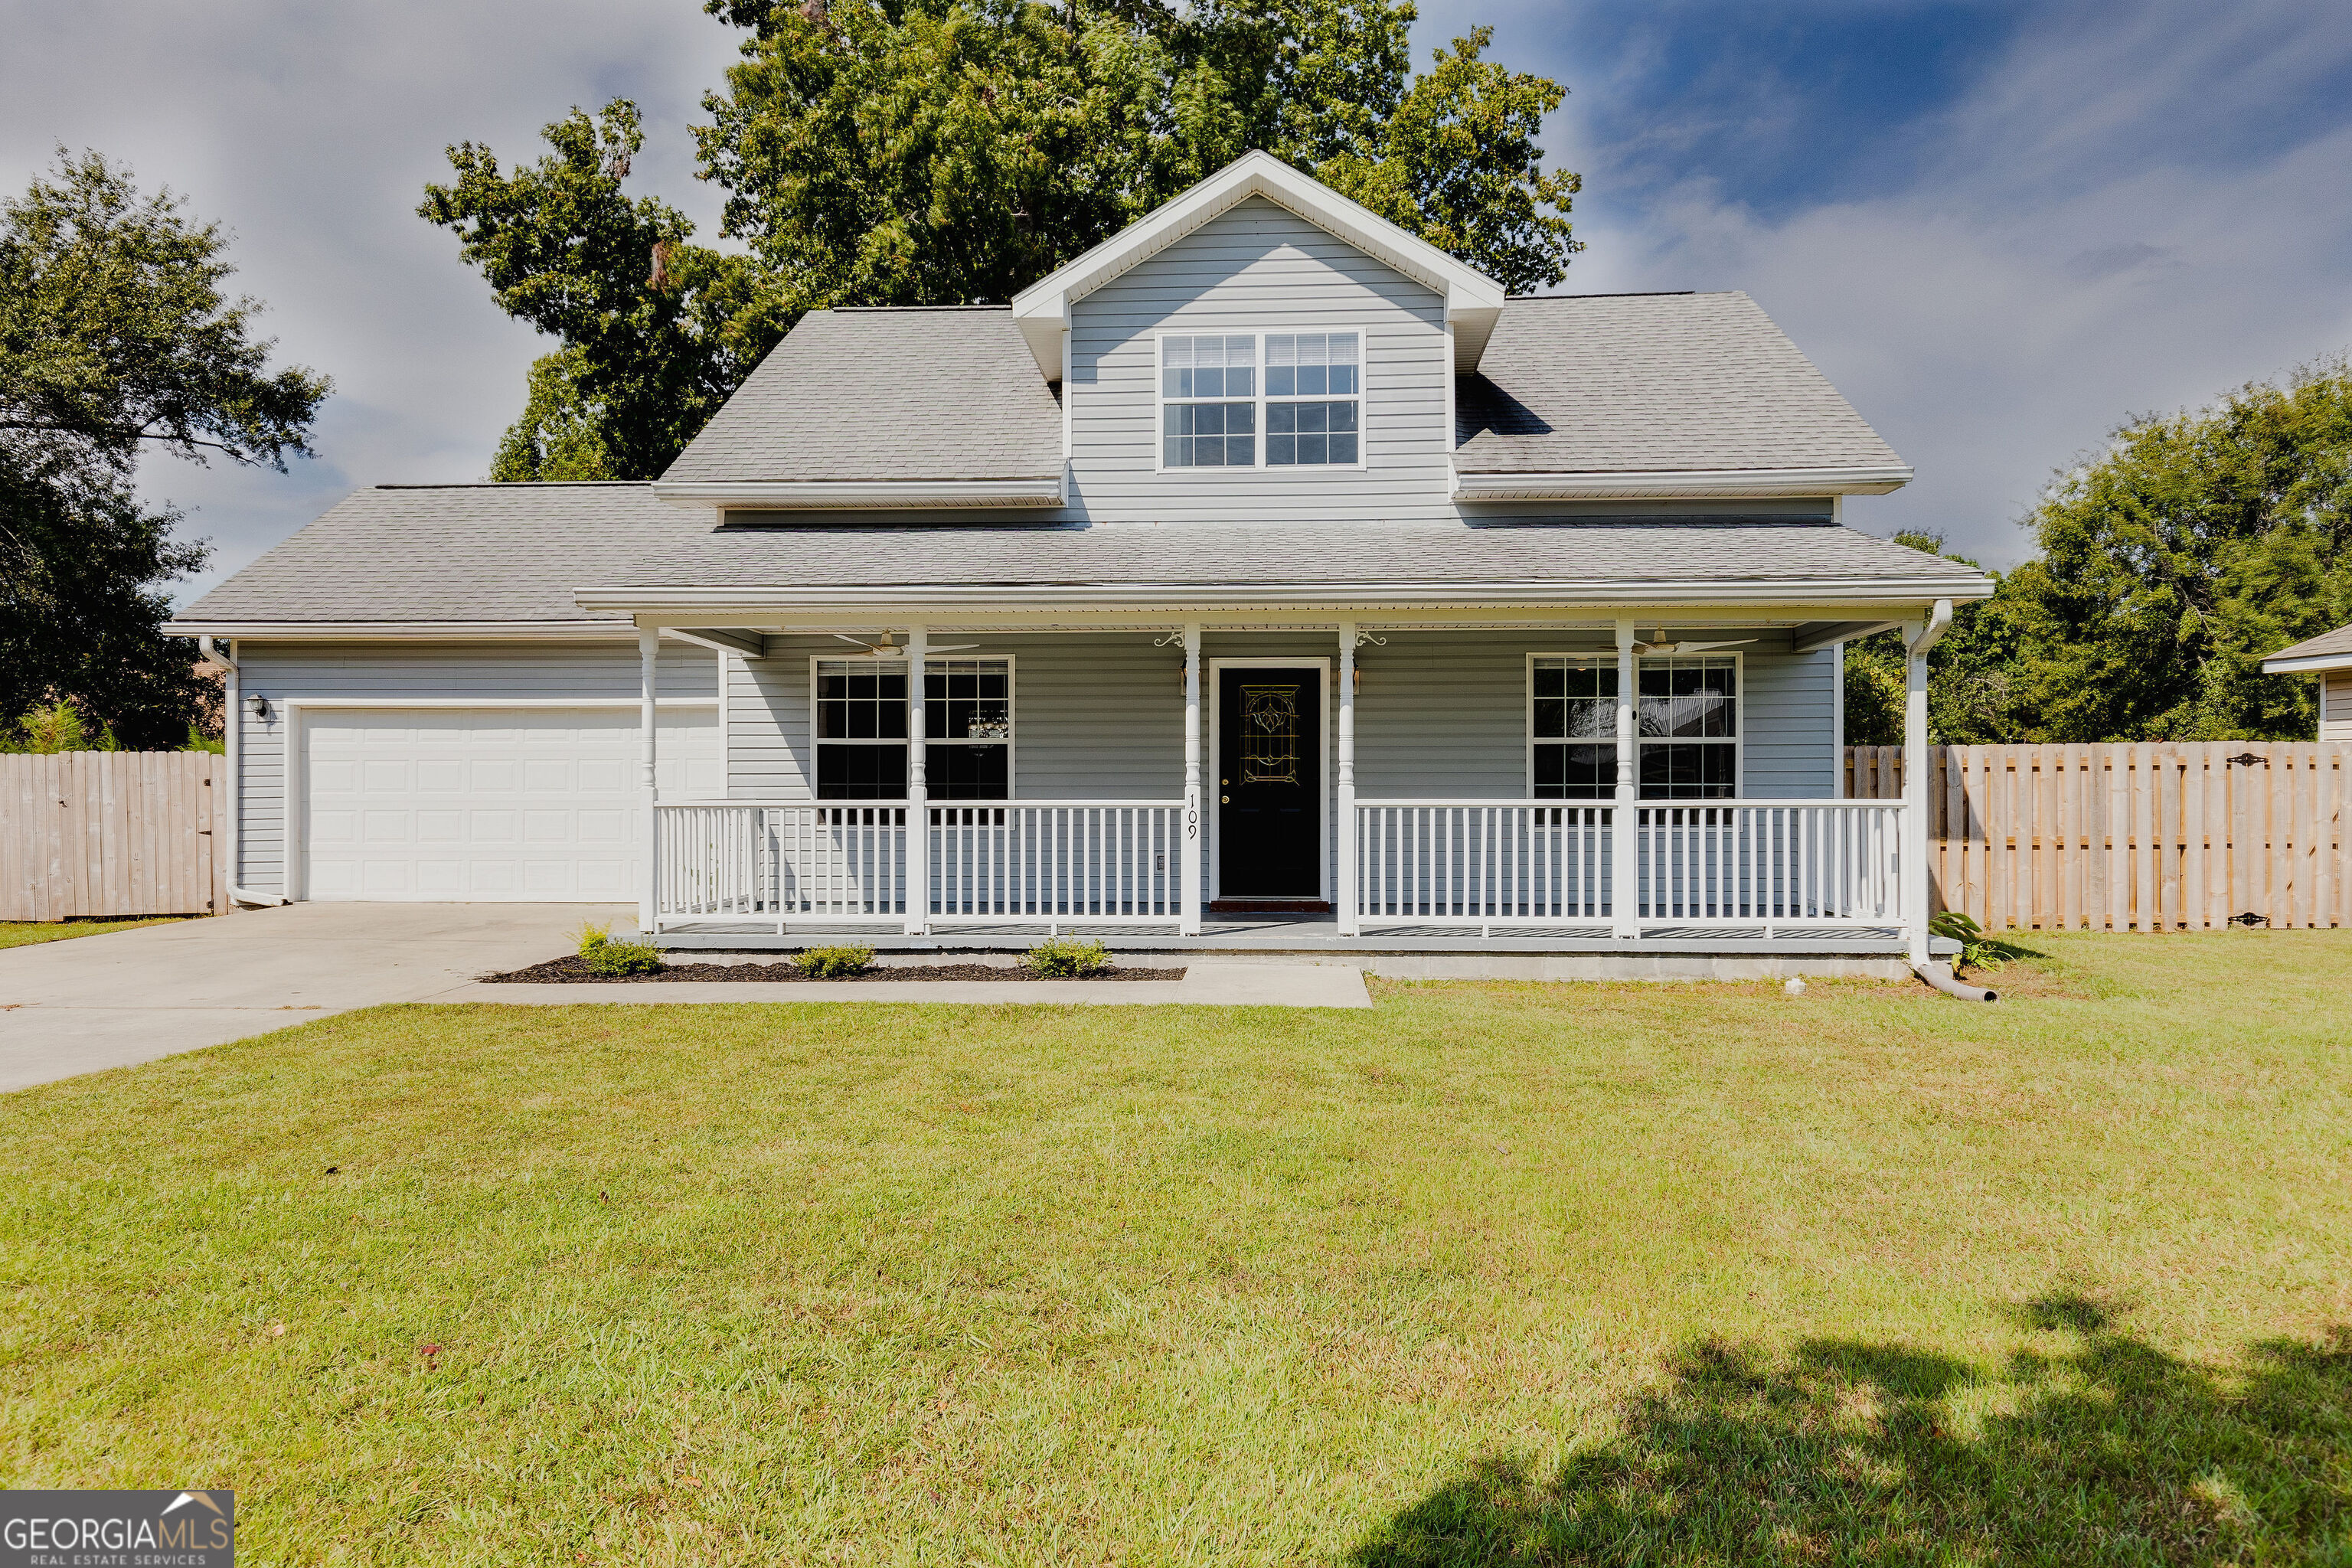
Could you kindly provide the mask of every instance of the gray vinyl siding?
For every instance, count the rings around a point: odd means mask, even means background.
[[[1528,654],[1606,651],[1596,635],[1528,631],[1399,631],[1358,650],[1357,786],[1361,798],[1520,799],[1527,795],[1527,660]],[[948,657],[1014,658],[1015,792],[1026,800],[1181,800],[1182,784],[1182,654],[1179,646],[1153,647],[1160,632],[1004,635],[939,632],[936,642],[975,647]],[[241,645],[244,692],[283,700],[341,698],[633,698],[638,690],[635,646],[620,642],[572,645]],[[1743,659],[1744,795],[1759,798],[1821,798],[1832,794],[1831,652],[1790,656],[1784,633],[1723,631],[1723,637],[1755,637]],[[767,658],[728,658],[729,795],[739,801],[808,799],[812,793],[810,659],[850,651],[833,637],[777,637]],[[244,781],[238,886],[271,892],[283,887],[283,715],[263,722],[240,710]],[[1213,767],[1216,685],[1209,661],[1233,658],[1338,660],[1337,637],[1328,632],[1211,632],[1203,637],[1203,768]],[[661,689],[665,700],[709,698],[717,689],[716,655],[672,643],[664,647]],[[1336,804],[1337,683],[1324,700],[1327,812]],[[1211,818],[1207,849],[1213,885],[1215,774],[1203,772]]]
[[[1099,521],[1170,522],[1452,521],[1458,515],[1449,500],[1448,363],[1440,296],[1271,203],[1254,197],[1134,268],[1073,306],[1071,320],[1072,516]],[[1164,329],[1272,331],[1348,327],[1365,332],[1362,423],[1366,463],[1362,469],[1157,470],[1156,332]]]
[[[288,701],[359,699],[629,699],[640,693],[638,650],[634,639],[575,644],[345,644],[238,642],[241,697],[264,696],[273,707],[268,721],[257,720],[241,707],[238,714],[241,778],[236,887],[278,893],[284,889],[285,750],[288,725],[280,705]],[[666,699],[707,699],[717,695],[717,656],[706,649],[666,643],[660,666],[659,694]]]
[[[1367,646],[1357,652],[1361,673],[1357,709],[1357,785],[1360,798],[1525,798],[1530,787],[1527,757],[1527,658],[1531,654],[1605,653],[1610,646],[1590,634],[1498,632],[1390,633],[1387,647]],[[1722,631],[1722,639],[1753,637],[1742,658],[1742,795],[1753,798],[1821,798],[1832,795],[1833,729],[1831,708],[1831,653],[1790,654],[1785,633]]]
[[[1011,637],[985,634],[938,633],[938,643],[973,646],[944,658],[1012,658],[1014,666],[1015,790],[1024,800],[1101,799],[1177,801],[1181,797],[1182,708],[1181,649],[1151,646],[1160,632]],[[777,637],[767,659],[737,661],[730,712],[732,746],[731,789],[737,799],[809,799],[814,773],[809,698],[810,661],[856,652],[835,638]]]
[[[2352,674],[2330,673],[2321,675],[2319,686],[2320,720],[2318,736],[2324,742],[2352,741]]]

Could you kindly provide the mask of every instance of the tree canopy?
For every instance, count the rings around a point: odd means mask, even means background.
[[[207,547],[175,536],[176,510],[144,505],[134,489],[137,463],[150,447],[202,463],[211,455],[283,468],[287,456],[308,453],[307,433],[330,384],[304,368],[268,369],[271,342],[252,335],[258,303],[222,292],[232,272],[220,226],[192,222],[168,190],[148,197],[100,155],[60,151],[55,174],[35,177],[24,196],[0,202],[0,720],[66,700],[130,745],[178,744],[200,702],[193,643],[162,636],[170,583],[202,565]]]
[[[1481,28],[1438,51],[1427,74],[1412,76],[1406,47],[1413,6],[1387,0],[1213,0],[1180,8],[1150,0],[710,0],[710,12],[750,34],[698,134],[701,174],[728,191],[721,230],[741,254],[699,246],[674,207],[620,190],[641,138],[635,106],[618,100],[594,119],[578,110],[546,129],[550,154],[509,172],[473,142],[450,149],[455,182],[429,187],[421,215],[457,232],[506,310],[560,340],[532,374],[528,408],[500,449],[497,478],[644,478],[658,472],[756,361],[807,309],[856,304],[918,305],[1002,300],[1252,148],[1265,148],[1521,291],[1559,280],[1577,247],[1567,215],[1579,176],[1546,169],[1536,136],[1565,89],[1483,58],[1492,35]]]
[[[2315,694],[2308,679],[2262,674],[2261,660],[2282,647],[2352,621],[2352,366],[2340,359],[2304,368],[2281,385],[2249,384],[2200,411],[2137,416],[2116,428],[2105,450],[2060,473],[2026,520],[2041,553],[2004,574],[1992,599],[1958,610],[1952,628],[1931,653],[1930,726],[1937,742],[1953,743],[2308,739],[2314,732]],[[1900,655],[1887,633],[1848,648],[1848,741],[1887,744],[1900,739]],[[1941,550],[1934,536],[1900,536],[1904,542]]]

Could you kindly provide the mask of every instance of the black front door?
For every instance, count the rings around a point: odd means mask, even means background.
[[[1219,899],[1315,900],[1320,897],[1321,721],[1322,673],[1318,669],[1244,668],[1221,670],[1218,695]]]

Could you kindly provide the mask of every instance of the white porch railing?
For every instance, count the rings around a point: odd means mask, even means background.
[[[931,909],[936,921],[1076,921],[1092,924],[1180,921],[1182,805],[1165,802],[1078,803],[960,803],[931,805]]]
[[[1610,902],[1608,870],[1612,807],[1556,802],[1475,802],[1425,800],[1359,801],[1357,808],[1358,915],[1360,921],[1479,924],[1606,920]]]
[[[656,923],[662,926],[704,921],[801,919],[824,921],[898,920],[904,917],[907,887],[906,824],[908,807],[902,802],[814,803],[657,805],[659,837]]]
[[[1902,802],[1871,800],[1805,800],[1643,805],[1635,827],[1640,915],[1643,924],[1690,927],[1762,924],[1771,928],[1897,926],[1903,922],[1901,847]]]

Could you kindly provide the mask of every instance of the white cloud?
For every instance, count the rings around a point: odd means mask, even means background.
[[[1999,565],[2030,554],[2030,538],[2013,527],[2049,475],[2134,412],[2182,408],[2352,345],[2352,114],[2324,88],[2352,61],[2352,30],[2339,6],[2282,3],[2227,8],[2171,5],[2062,11],[2026,31],[1931,126],[1926,154],[1899,188],[1763,218],[1713,185],[1694,181],[1628,200],[1591,166],[1580,226],[1590,244],[1569,289],[1741,288],[1752,293],[1919,472],[1916,482],[1893,497],[1860,500],[1849,515],[1871,530],[1928,529]],[[1552,142],[1577,167],[1580,121],[1564,115]]]
[[[468,139],[488,143],[507,162],[538,155],[537,128],[571,109],[631,95],[646,112],[648,142],[631,188],[659,193],[714,231],[719,194],[692,179],[691,123],[703,91],[719,84],[740,37],[683,0],[651,5],[612,0],[522,5],[419,0],[397,6],[298,5],[289,0],[161,0],[110,8],[0,0],[0,184],[18,191],[60,142],[131,163],[145,188],[169,184],[194,212],[235,230],[236,285],[268,304],[262,329],[279,340],[281,358],[328,373],[337,384],[315,438],[320,459],[295,463],[289,475],[152,458],[142,472],[145,492],[193,508],[189,527],[217,544],[215,564],[184,599],[296,530],[352,487],[381,481],[481,478],[501,429],[520,407],[526,365],[546,345],[497,310],[479,278],[458,262],[455,237],[413,216],[425,181],[446,176],[445,144]]]

